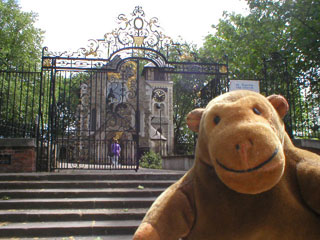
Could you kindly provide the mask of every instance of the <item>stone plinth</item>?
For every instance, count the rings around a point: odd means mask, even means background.
[[[188,170],[193,166],[194,160],[194,156],[192,155],[177,155],[175,156],[163,156],[162,159],[162,167],[163,169],[172,170]]]

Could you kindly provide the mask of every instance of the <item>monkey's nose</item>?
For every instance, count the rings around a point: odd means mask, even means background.
[[[245,169],[249,169],[251,167],[249,166],[248,151],[252,148],[253,144],[253,141],[249,139],[244,141],[243,141],[240,143],[236,144],[236,146],[235,147],[240,156],[241,164]]]

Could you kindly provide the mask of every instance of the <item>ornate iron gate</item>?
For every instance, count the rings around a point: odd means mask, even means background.
[[[103,39],[90,40],[88,48],[81,48],[76,52],[64,52],[60,53],[50,52],[47,48],[43,48],[42,61],[41,95],[38,125],[38,164],[41,170],[66,169],[72,168],[89,169],[139,169],[139,158],[143,149],[139,145],[141,120],[140,108],[142,104],[140,95],[146,89],[141,89],[140,74],[143,66],[148,63],[157,68],[160,73],[167,74],[191,74],[208,76],[210,80],[219,83],[217,94],[227,91],[228,85],[228,64],[189,62],[180,62],[173,58],[170,62],[170,52],[174,51],[179,52],[180,45],[174,44],[172,39],[162,34],[158,25],[158,18],[147,20],[141,7],[135,7],[130,19],[121,13],[118,17],[119,27],[110,33],[105,34]],[[114,156],[111,147],[112,143],[116,140],[120,141],[121,151],[119,163],[113,163]]]
[[[79,69],[63,69],[59,68],[57,59],[44,56],[43,77],[42,109],[40,121],[41,130],[41,145],[39,155],[44,157],[49,163],[50,169],[67,169],[71,168],[90,169],[137,169],[138,165],[137,156],[138,147],[139,117],[139,75],[137,71],[138,61],[123,61],[116,72],[109,71],[106,67],[108,62],[101,68],[95,68],[83,70]],[[116,163],[113,160],[114,156],[111,147],[114,141],[120,141],[121,150],[120,161]]]

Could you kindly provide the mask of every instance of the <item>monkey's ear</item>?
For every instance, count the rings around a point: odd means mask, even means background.
[[[289,105],[287,101],[283,96],[279,95],[270,95],[272,96],[268,96],[267,98],[276,110],[278,113],[281,119],[285,118],[284,117],[287,113],[289,109]]]
[[[187,118],[186,116],[186,121],[189,128],[191,130],[194,132],[199,132],[200,122],[203,113],[205,109],[203,108],[197,108],[188,113]]]

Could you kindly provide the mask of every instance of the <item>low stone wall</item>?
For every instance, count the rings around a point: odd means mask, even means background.
[[[312,152],[316,153],[320,155],[320,141],[318,140],[300,139],[293,139],[293,142],[295,146],[303,149],[308,150]]]
[[[194,160],[194,156],[192,155],[177,155],[175,156],[163,156],[162,159],[162,167],[163,169],[172,170],[188,170],[193,166]],[[316,153],[320,155],[320,141],[316,140],[302,139],[293,139],[294,146]]]
[[[27,139],[13,138],[11,139],[0,139],[0,172],[4,173],[13,172],[36,172],[36,145],[34,139]]]
[[[163,169],[172,170],[188,170],[193,166],[194,160],[194,156],[192,155],[177,155],[175,156],[163,156],[162,159],[162,167]]]

